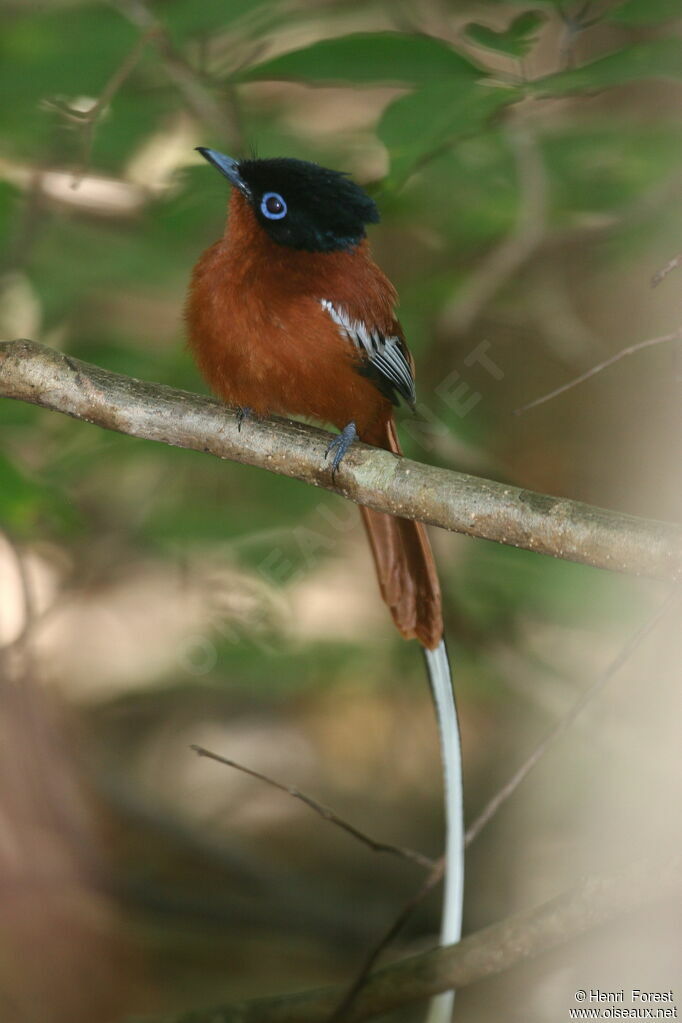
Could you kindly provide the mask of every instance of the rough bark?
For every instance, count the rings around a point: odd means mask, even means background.
[[[520,489],[505,484],[419,463],[361,444],[353,445],[334,481],[323,456],[330,434],[300,423],[273,418],[265,421],[249,420],[239,432],[237,415],[218,400],[120,375],[79,361],[30,340],[0,343],[0,396],[36,404],[110,430],[199,451],[256,466],[337,492],[357,503],[472,536],[606,569],[665,579],[678,579],[682,565],[682,527]]]

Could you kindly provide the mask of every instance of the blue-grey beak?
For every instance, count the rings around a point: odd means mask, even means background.
[[[230,182],[235,187],[240,191],[248,198],[250,198],[250,189],[239,173],[239,165],[237,161],[230,157],[210,148],[202,147],[196,147],[196,149],[205,159],[219,170]]]

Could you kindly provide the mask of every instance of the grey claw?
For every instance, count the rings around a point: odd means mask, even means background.
[[[241,430],[244,420],[249,418],[251,414],[252,410],[249,406],[242,407],[237,407],[237,418],[238,432],[241,432]]]
[[[325,453],[325,460],[333,451],[333,457],[331,467],[332,478],[334,478],[339,467],[348,450],[357,438],[357,431],[354,422],[349,422],[340,433],[330,441]]]

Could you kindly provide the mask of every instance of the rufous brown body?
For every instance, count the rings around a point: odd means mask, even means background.
[[[375,366],[385,364],[365,359],[365,348],[353,345],[328,310],[340,310],[347,321],[399,344],[412,376],[414,367],[395,316],[396,292],[389,280],[373,261],[364,236],[355,245],[324,251],[311,251],[275,241],[265,229],[251,197],[235,187],[231,197],[225,235],[202,255],[194,270],[186,309],[189,343],[199,367],[211,388],[229,404],[262,415],[273,414],[302,416],[343,428],[354,422],[360,440],[400,454],[393,418],[392,386]],[[363,507],[361,511],[373,553],[381,592],[402,635],[417,638],[428,648],[434,648],[443,637],[440,591],[429,542],[422,523],[397,518]]]

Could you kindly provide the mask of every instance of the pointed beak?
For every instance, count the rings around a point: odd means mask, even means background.
[[[240,175],[238,162],[232,158],[212,149],[204,147],[196,147],[196,149],[205,159],[219,170],[230,182],[235,187],[248,198],[250,198],[250,190],[247,184]]]

